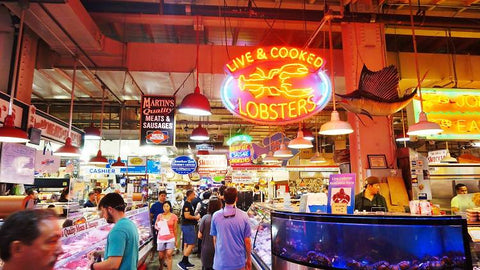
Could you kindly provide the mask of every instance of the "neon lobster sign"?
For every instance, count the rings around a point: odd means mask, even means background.
[[[226,108],[234,114],[250,122],[271,125],[284,125],[297,122],[310,117],[322,110],[327,104],[331,97],[331,84],[326,74],[321,68],[324,64],[324,60],[313,53],[301,49],[289,47],[272,47],[268,48],[259,48],[232,59],[225,68],[228,74],[222,85],[221,93],[222,101]]]

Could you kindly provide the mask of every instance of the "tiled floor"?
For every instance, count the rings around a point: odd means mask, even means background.
[[[159,269],[158,253],[156,251],[155,254],[153,258],[151,256],[147,258],[147,262],[149,262],[147,265],[147,270],[155,270]],[[196,266],[192,268],[188,268],[191,270],[201,270],[202,266],[200,258],[198,258],[196,254],[191,254],[189,257],[189,261]],[[172,264],[172,269],[180,269],[177,265],[177,263],[181,260],[183,255],[180,252],[174,256]],[[165,266],[163,269],[167,269]]]

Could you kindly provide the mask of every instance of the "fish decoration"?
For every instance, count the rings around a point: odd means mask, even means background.
[[[412,93],[399,97],[398,93],[399,75],[395,66],[391,65],[375,72],[370,70],[364,65],[360,77],[359,88],[351,93],[345,95],[335,94],[341,98],[339,102],[346,110],[358,114],[364,114],[373,120],[372,116],[388,116],[400,110],[409,104],[416,94],[416,88]]]

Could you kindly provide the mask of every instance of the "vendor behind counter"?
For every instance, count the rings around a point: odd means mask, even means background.
[[[355,196],[355,210],[362,211],[369,211],[367,212],[376,211],[381,211],[388,212],[388,208],[387,206],[386,199],[379,193],[380,189],[380,181],[378,177],[370,176],[365,179],[365,187],[363,191],[359,193]]]
[[[465,213],[467,209],[470,209],[475,207],[476,206],[473,200],[473,194],[468,194],[468,189],[466,185],[461,183],[460,183],[455,186],[456,193],[457,195],[452,198],[451,201],[451,208],[452,214],[456,214]]]

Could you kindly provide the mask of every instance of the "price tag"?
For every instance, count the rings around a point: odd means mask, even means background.
[[[347,204],[345,203],[332,203],[332,214],[347,214]]]

